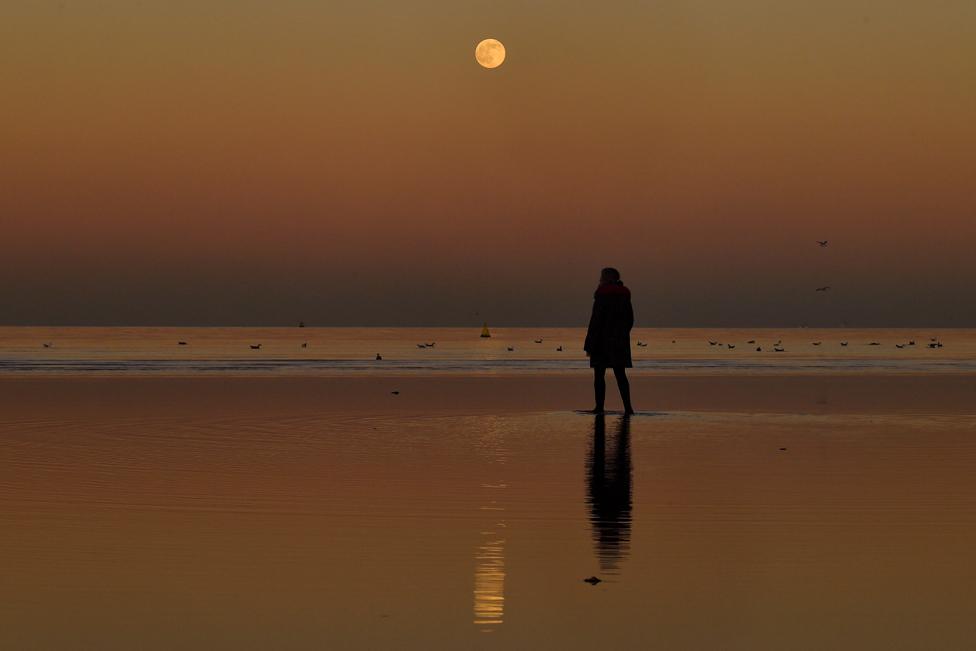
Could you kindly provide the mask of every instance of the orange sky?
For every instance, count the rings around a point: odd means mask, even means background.
[[[640,325],[804,324],[976,325],[976,306],[969,301],[976,274],[976,3],[960,0],[929,4],[904,0],[607,2],[325,2],[99,2],[15,0],[0,5],[0,226],[0,322],[66,324],[378,324],[571,324],[584,321],[598,267],[614,263],[634,291]],[[505,42],[509,58],[498,70],[482,70],[473,59],[474,44],[489,35]]]

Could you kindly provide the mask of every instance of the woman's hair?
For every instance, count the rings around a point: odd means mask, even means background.
[[[620,281],[621,276],[619,271],[615,268],[611,267],[606,267],[601,270],[601,277],[614,282]]]

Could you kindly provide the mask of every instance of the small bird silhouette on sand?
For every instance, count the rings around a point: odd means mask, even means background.
[[[558,352],[562,352],[563,351],[563,347],[561,345],[556,348],[557,353]]]
[[[728,349],[733,350],[731,349],[735,349],[735,344],[728,344]]]
[[[187,342],[185,341],[180,341],[179,340],[178,345],[182,346],[186,346],[187,344]]]
[[[378,352],[375,357],[375,360],[378,361],[382,361],[383,358],[382,357]]]
[[[599,578],[595,576],[592,576],[587,578],[583,579],[583,581],[590,584],[595,586],[603,581]]]
[[[42,344],[44,348],[51,348],[52,346],[52,344],[50,343],[44,343]]]
[[[507,351],[511,352],[515,350],[515,348],[510,346],[508,348],[507,346]]]
[[[395,395],[399,395],[401,391],[395,390],[390,392],[392,393],[390,394]]]
[[[250,345],[250,348],[253,350],[257,350],[261,348],[261,344],[256,344],[258,345]]]

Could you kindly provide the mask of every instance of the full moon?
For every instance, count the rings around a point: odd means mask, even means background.
[[[506,55],[505,47],[501,42],[495,39],[490,38],[482,40],[476,47],[475,52],[475,57],[478,63],[483,67],[491,69],[496,68],[503,63]]]

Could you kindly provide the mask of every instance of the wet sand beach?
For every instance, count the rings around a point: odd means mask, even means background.
[[[634,376],[638,415],[627,421],[611,413],[602,419],[573,412],[590,405],[587,375],[522,373],[514,375],[428,374],[312,377],[42,376],[0,378],[0,648],[169,649],[173,648],[298,649],[455,648],[886,649],[965,648],[976,633],[976,568],[971,551],[976,544],[976,378],[966,374],[922,375]]]

